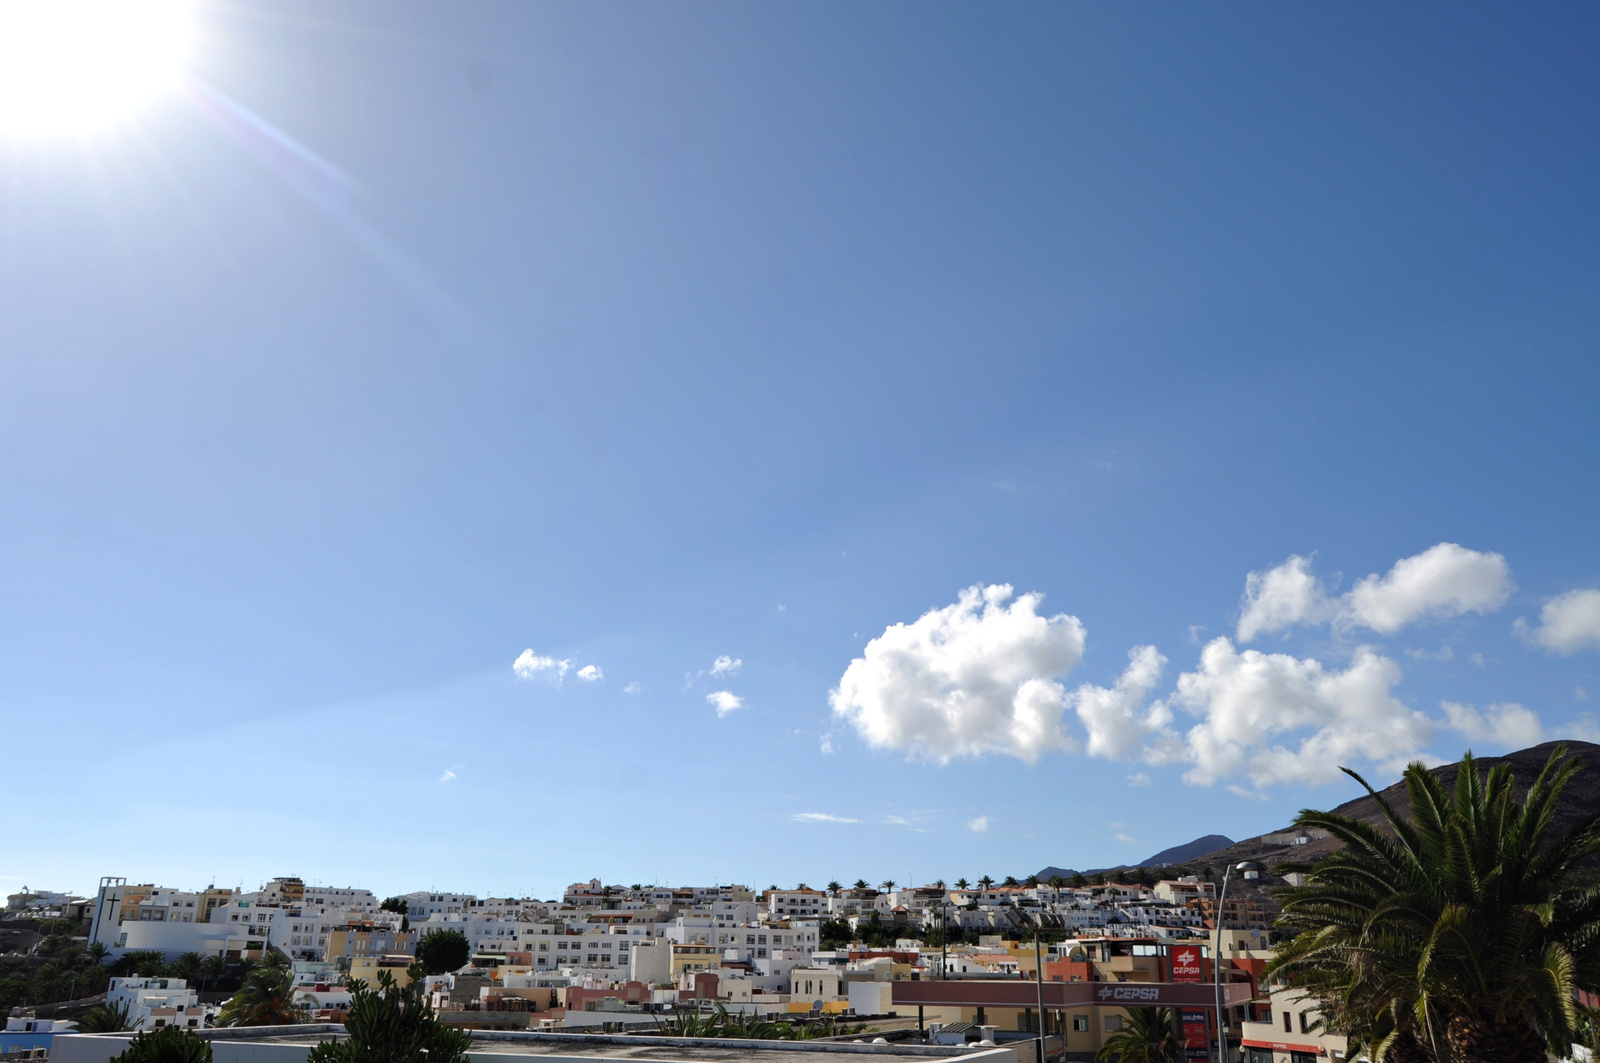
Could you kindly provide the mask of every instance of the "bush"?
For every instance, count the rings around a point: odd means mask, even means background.
[[[213,1050],[211,1044],[188,1030],[177,1027],[166,1027],[137,1034],[122,1053],[112,1063],[213,1063]]]
[[[379,973],[379,990],[374,991],[358,980],[353,983],[352,999],[344,1024],[349,1037],[345,1042],[330,1040],[317,1045],[307,1056],[307,1063],[467,1063],[466,1051],[470,1045],[470,1034],[441,1024],[425,1000],[422,965],[414,963],[409,971],[412,981],[402,989],[387,971]]]

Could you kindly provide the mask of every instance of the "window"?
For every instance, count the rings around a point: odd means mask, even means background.
[[[1284,1032],[1292,1032],[1292,1015],[1290,1011],[1285,1011],[1282,1016],[1283,1020],[1283,1028]]]
[[[1089,1028],[1089,1019],[1088,1015],[1074,1015],[1072,1019],[1072,1030],[1075,1032],[1088,1032]]]
[[[1123,1021],[1122,1016],[1112,1015],[1107,1015],[1104,1020],[1104,1027],[1106,1032],[1114,1032],[1121,1029]]]

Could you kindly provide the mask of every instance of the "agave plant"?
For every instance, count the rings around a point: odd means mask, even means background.
[[[1325,830],[1344,845],[1314,866],[1290,865],[1308,875],[1305,884],[1280,890],[1280,927],[1297,933],[1264,972],[1264,978],[1285,978],[1319,1002],[1328,1027],[1349,1035],[1352,1053],[1363,1048],[1379,1063],[1543,1063],[1548,1052],[1562,1057],[1581,1033],[1576,994],[1600,990],[1600,891],[1581,885],[1580,864],[1600,849],[1600,810],[1591,811],[1566,833],[1554,835],[1553,818],[1561,793],[1582,765],[1559,746],[1519,803],[1509,765],[1499,764],[1484,777],[1470,752],[1462,759],[1453,793],[1418,762],[1404,773],[1411,815],[1402,817],[1357,774],[1345,769],[1377,801],[1388,831],[1349,817],[1303,811],[1295,825]]]

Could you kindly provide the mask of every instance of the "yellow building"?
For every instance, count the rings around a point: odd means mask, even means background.
[[[672,944],[671,973],[674,979],[683,971],[698,971],[715,970],[722,966],[721,950],[714,946],[694,944],[686,945]]]
[[[379,974],[387,971],[399,986],[403,987],[410,984],[409,966],[416,961],[413,956],[406,955],[359,956],[351,960],[350,978],[363,980],[370,987],[376,988],[379,983]]]

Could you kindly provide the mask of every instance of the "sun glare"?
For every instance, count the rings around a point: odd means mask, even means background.
[[[89,132],[126,117],[156,95],[175,85],[192,38],[191,3],[186,0],[0,0],[0,132],[25,135],[75,134]]]

